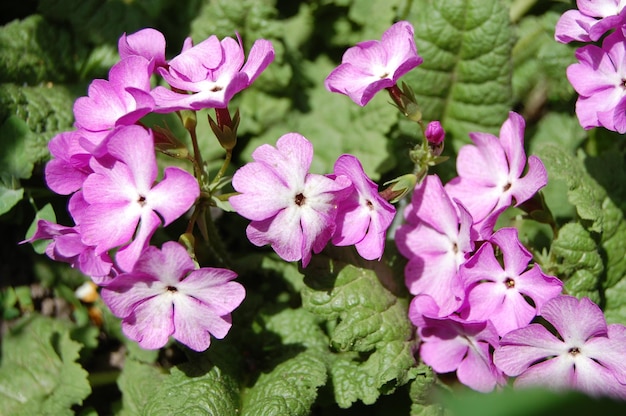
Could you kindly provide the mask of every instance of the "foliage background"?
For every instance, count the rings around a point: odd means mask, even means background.
[[[349,253],[325,253],[304,270],[278,260],[265,250],[253,248],[244,238],[245,221],[226,213],[217,222],[249,297],[233,317],[234,327],[226,340],[214,343],[206,354],[192,354],[173,344],[160,351],[143,351],[122,336],[118,323],[99,302],[85,303],[74,292],[87,278],[62,264],[52,263],[42,254],[43,246],[19,245],[35,218],[55,219],[69,225],[65,200],[46,189],[42,169],[49,157],[47,141],[56,134],[73,128],[72,104],[94,78],[104,78],[117,59],[117,38],[147,26],[165,33],[170,57],[178,52],[186,35],[198,42],[213,34],[223,37],[240,32],[247,51],[257,37],[270,39],[276,50],[276,60],[251,88],[240,94],[230,106],[240,108],[242,119],[234,166],[247,162],[256,145],[275,142],[283,133],[296,130],[312,141],[316,150],[313,172],[328,173],[340,153],[355,153],[373,179],[383,182],[412,169],[406,154],[420,136],[414,125],[402,119],[381,93],[365,109],[324,89],[323,81],[347,48],[362,40],[377,39],[394,21],[407,19],[415,26],[417,47],[425,62],[403,79],[415,89],[426,120],[441,120],[447,132],[445,153],[452,160],[436,169],[445,181],[455,175],[454,156],[471,130],[496,133],[511,109],[527,119],[527,150],[542,157],[551,180],[543,194],[559,227],[555,235],[548,225],[522,219],[514,209],[500,225],[515,225],[544,270],[565,280],[568,294],[590,297],[603,308],[609,321],[626,324],[626,251],[624,138],[603,130],[583,131],[573,112],[576,97],[565,76],[566,66],[574,62],[574,47],[553,41],[554,26],[561,12],[575,6],[573,1],[501,0],[125,0],[24,0],[0,4],[0,304],[2,344],[0,367],[0,414],[222,414],[276,415],[335,414],[474,414],[478,408],[482,414],[546,414],[556,409],[576,412],[588,406],[611,413],[619,404],[539,391],[483,395],[467,391],[448,377],[437,379],[426,367],[413,365],[416,342],[405,312],[410,298],[403,288],[402,261],[391,246],[384,264],[360,262]],[[205,159],[218,166],[223,154],[207,125],[199,122]],[[155,239],[176,238],[176,225]]]

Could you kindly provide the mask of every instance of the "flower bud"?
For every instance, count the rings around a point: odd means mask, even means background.
[[[406,174],[385,183],[384,185],[390,185],[379,193],[383,198],[391,203],[395,203],[402,199],[403,197],[415,188],[418,178],[415,174]]]
[[[427,140],[429,144],[438,146],[442,144],[444,140],[445,136],[445,132],[440,122],[438,121],[431,121],[428,125],[425,131],[425,135]]]
[[[221,146],[228,151],[232,150],[236,144],[237,140],[237,130],[240,119],[238,109],[231,120],[230,114],[227,108],[216,108],[216,122],[208,115],[208,119],[211,129],[217,138]]]

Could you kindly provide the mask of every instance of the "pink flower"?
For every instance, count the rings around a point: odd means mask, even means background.
[[[626,1],[622,0],[577,0],[577,4],[578,10],[568,10],[562,15],[557,23],[555,33],[555,40],[565,44],[573,41],[590,42],[599,40],[607,31],[618,28],[626,22]]]
[[[83,196],[87,205],[80,215],[81,235],[85,244],[95,246],[97,255],[116,247],[124,246],[116,254],[116,261],[122,270],[129,271],[154,232],[162,222],[166,226],[182,215],[192,206],[199,194],[199,186],[194,177],[177,167],[169,167],[165,169],[164,178],[154,186],[158,173],[152,133],[139,126],[127,126],[109,138],[107,144],[108,155],[98,161],[93,157],[91,166],[94,172],[84,181]]]
[[[169,112],[182,109],[225,108],[236,93],[248,87],[274,59],[274,50],[272,44],[268,40],[260,39],[255,42],[250,51],[247,62],[243,65],[245,57],[240,38],[236,40],[227,36],[220,42],[216,36],[212,36],[199,44],[192,46],[190,37],[186,41],[181,54],[171,60],[168,68],[158,68],[158,72],[171,86],[180,91],[175,91],[159,86],[153,90],[152,94],[156,101],[157,107],[155,111],[160,112]]]
[[[458,199],[471,215],[474,221],[474,227],[479,233],[481,238],[488,238],[498,214],[513,203],[517,206],[529,199],[541,188],[547,184],[547,173],[540,159],[535,156],[526,157],[524,149],[524,135],[525,123],[523,117],[511,111],[509,117],[502,125],[499,138],[487,133],[469,133],[474,145],[465,145],[460,149],[457,160],[458,177],[454,178],[446,184],[445,188],[452,199]],[[523,175],[528,160],[528,172]]]
[[[409,260],[405,268],[405,281],[410,293],[417,295],[424,294],[433,298],[439,308],[439,316],[446,316],[456,311],[463,301],[465,294],[464,287],[458,273],[460,265],[464,263],[473,249],[474,236],[471,231],[472,219],[464,207],[453,202],[445,191],[438,176],[428,175],[420,186],[415,189],[411,202],[406,208],[405,213],[406,222],[396,232],[395,238],[399,252]]]
[[[71,267],[79,269],[85,275],[90,276],[95,283],[100,285],[104,284],[108,281],[113,270],[113,262],[107,253],[95,254],[95,247],[85,245],[82,241],[78,226],[73,227],[69,227],[49,222],[45,220],[39,220],[37,224],[37,229],[34,235],[29,239],[22,243],[40,240],[52,240],[46,248],[46,254],[53,260],[70,264]]]
[[[339,246],[355,245],[358,253],[364,258],[368,260],[380,259],[384,251],[386,232],[395,215],[396,209],[378,194],[378,187],[365,173],[360,162],[355,156],[345,154],[339,157],[334,166],[334,172],[336,176],[344,175],[352,181],[353,187],[350,196],[339,202],[336,222],[337,228],[332,240],[333,244]]]
[[[154,100],[150,94],[150,78],[154,63],[140,56],[128,56],[113,66],[109,73],[109,80],[96,79],[89,85],[87,97],[79,97],[74,104],[74,112],[77,127],[90,132],[104,132],[101,136],[105,136],[108,132],[117,126],[132,125],[145,115],[152,111],[155,105]]]
[[[235,174],[232,183],[239,195],[232,196],[229,200],[236,211],[245,218],[252,220],[247,229],[248,239],[257,246],[270,244],[279,256],[288,261],[296,261],[301,259],[304,267],[308,264],[311,258],[311,251],[318,253],[325,247],[335,231],[335,220],[337,213],[337,202],[346,197],[350,190],[350,181],[342,175],[333,180],[326,176],[308,173],[313,158],[313,146],[307,139],[296,133],[288,133],[279,138],[275,147],[266,144],[259,147],[251,154],[255,161],[242,166]]]
[[[166,40],[162,33],[155,29],[150,28],[146,28],[129,35],[123,34],[118,41],[118,49],[121,59],[131,56],[141,56],[154,63],[154,68],[163,67],[167,65],[165,57]]]
[[[495,364],[509,376],[516,376],[515,386],[522,387],[543,386],[556,390],[579,390],[593,396],[611,396],[617,398],[626,399],[626,327],[617,324],[607,325],[601,309],[587,298],[579,299],[569,296],[559,296],[547,302],[541,310],[541,315],[556,331],[556,334],[538,322],[510,332],[503,337],[494,355]]]
[[[472,321],[490,320],[500,336],[512,330],[528,325],[547,301],[561,294],[563,283],[555,277],[545,275],[537,264],[527,271],[532,256],[520,242],[516,228],[501,228],[466,262],[460,267],[460,274],[467,288],[466,305],[467,309],[460,314],[467,320]],[[504,268],[495,256],[494,245],[502,251]],[[529,303],[527,299],[532,300],[533,304]]]
[[[227,335],[231,326],[231,313],[245,298],[245,288],[233,280],[237,275],[230,270],[215,268],[196,268],[194,263],[183,246],[171,241],[163,244],[162,249],[151,246],[145,249],[130,272],[119,275],[102,289],[101,296],[114,315],[122,319],[122,330],[129,338],[138,342],[141,347],[148,349],[157,349],[163,347],[171,336],[195,351],[204,351],[209,347],[212,335],[220,340]]]
[[[419,353],[422,360],[440,374],[455,371],[460,382],[476,390],[483,392],[490,392],[498,385],[504,384],[504,378],[502,372],[494,365],[491,350],[498,346],[499,338],[495,329],[490,321],[474,322],[464,322],[453,316],[445,318],[439,318],[438,308],[431,297],[423,295],[413,298],[409,308],[409,318],[418,329],[418,334],[422,342]]]
[[[580,63],[570,65],[567,69],[567,77],[579,96],[576,105],[576,113],[582,127],[586,129],[601,126],[620,133],[626,133],[626,92],[624,85],[626,78],[626,40],[621,29],[604,38],[602,48],[594,45],[589,45],[579,48],[576,52],[576,56]]]
[[[68,195],[80,189],[87,176],[93,172],[89,164],[92,155],[80,145],[80,139],[83,137],[82,130],[73,130],[75,131],[63,132],[53,137],[48,144],[49,151],[53,157],[46,165],[45,170],[46,183],[50,189],[59,194]]]
[[[329,74],[325,81],[326,88],[330,91],[347,95],[356,103],[361,106],[366,105],[378,91],[394,86],[398,79],[412,69],[421,64],[423,60],[417,53],[412,25],[405,21],[400,21],[391,26],[382,36],[381,41],[372,40],[359,43],[345,52],[342,58],[342,63]]]

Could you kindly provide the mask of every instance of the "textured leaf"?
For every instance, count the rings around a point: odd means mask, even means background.
[[[138,415],[142,414],[142,409],[155,397],[154,395],[166,377],[159,369],[152,365],[135,360],[127,356],[121,374],[117,381],[117,385],[122,393],[122,408],[118,416],[125,416]]]
[[[212,364],[203,358],[172,368],[171,373],[165,377],[152,397],[142,409],[142,415],[232,415],[237,414],[239,407],[239,386],[231,374],[225,371],[216,364]]]
[[[318,255],[305,270],[305,282],[308,286],[302,291],[303,307],[326,320],[331,346],[336,352],[332,357],[330,371],[336,401],[340,407],[346,408],[359,399],[366,404],[374,403],[381,393],[390,393],[398,386],[407,383],[414,375],[410,370],[415,364],[413,353],[414,346],[412,341],[413,329],[407,317],[407,300],[398,296],[398,291],[388,269],[378,262],[365,263],[371,268],[360,267],[323,257]]]
[[[325,384],[327,377],[325,363],[320,353],[304,351],[294,357],[290,358],[275,366],[271,372],[261,374],[255,384],[248,392],[245,398],[242,415],[257,416],[280,416],[284,415],[305,416],[310,414],[312,405],[317,397],[317,389]]]
[[[592,231],[601,232],[603,228],[602,215],[602,201],[606,196],[606,192],[588,175],[582,161],[565,151],[561,148],[554,145],[547,145],[539,149],[538,153],[547,168],[550,179],[557,179],[565,181],[569,187],[568,196],[569,200],[576,208],[578,214],[582,219],[590,221],[593,224],[588,228]]]
[[[74,101],[80,93],[71,90],[63,86],[51,86],[21,87],[11,84],[0,84],[0,120],[5,121],[11,114],[25,121],[29,129],[34,133],[35,140],[30,146],[31,158],[42,161],[48,154],[47,143],[55,134],[72,129],[74,120],[72,109]]]
[[[597,245],[588,232],[578,223],[568,223],[560,229],[558,238],[552,243],[551,254],[557,257],[559,261],[556,267],[560,275],[564,276],[566,293],[579,297],[587,296],[596,302],[600,302],[600,280],[604,267]]]
[[[78,48],[76,43],[70,32],[47,21],[41,15],[32,15],[22,20],[16,20],[0,28],[0,54],[3,58],[0,62],[0,83],[14,83],[35,85],[44,82],[65,82],[75,77],[78,57],[86,54],[86,50]]]
[[[2,342],[2,364],[0,368],[0,414],[11,415],[21,414],[26,415],[42,414],[57,415],[72,415],[71,406],[81,403],[90,394],[91,389],[87,380],[87,372],[74,361],[78,358],[81,345],[69,338],[69,330],[61,321],[34,315],[8,333]]]
[[[501,0],[460,0],[426,1],[414,2],[409,18],[414,25],[418,52],[424,59],[424,63],[408,74],[405,80],[415,91],[425,119],[441,121],[447,131],[457,139],[467,141],[467,134],[473,131],[498,132],[500,126],[507,116],[512,103],[511,74],[511,52],[514,34],[509,20],[508,9]]]
[[[420,364],[416,378],[411,382],[410,391],[410,395],[412,403],[411,408],[411,416],[444,416],[444,409],[440,404],[434,403],[432,398],[434,390],[436,378],[432,368],[427,366],[424,364]]]
[[[351,20],[363,26],[361,34],[362,40],[375,39],[380,39],[382,33],[390,27],[397,20],[398,14],[397,10],[402,6],[404,2],[399,0],[354,0],[349,11],[348,16]],[[371,18],[375,15],[375,19]]]

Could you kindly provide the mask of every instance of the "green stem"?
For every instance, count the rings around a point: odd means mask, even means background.
[[[209,185],[209,189],[211,189],[218,184],[221,179],[224,175],[229,165],[232,158],[232,150],[228,150],[227,149],[225,158],[223,163],[220,169]]]

